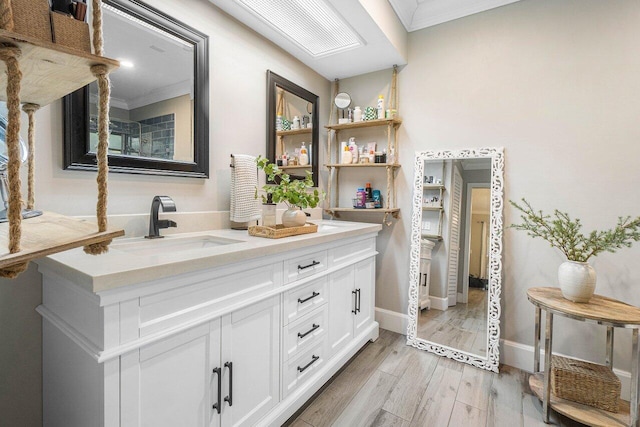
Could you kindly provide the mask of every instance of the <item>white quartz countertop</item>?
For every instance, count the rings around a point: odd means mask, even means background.
[[[142,237],[117,239],[112,243],[107,254],[95,256],[84,254],[82,247],[46,257],[36,261],[39,265],[55,272],[92,292],[97,293],[132,284],[139,283],[213,267],[227,265],[252,259],[330,242],[340,239],[379,232],[381,228],[380,224],[322,220],[312,222],[318,224],[318,232],[276,239],[249,236],[247,230],[212,230],[190,233],[168,235],[164,239],[150,240]]]

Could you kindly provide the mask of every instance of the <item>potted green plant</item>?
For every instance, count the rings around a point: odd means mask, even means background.
[[[289,208],[282,214],[282,223],[284,227],[288,227],[303,226],[306,222],[306,214],[300,209],[309,208],[315,208],[324,197],[324,192],[320,192],[317,188],[313,189],[314,185],[311,171],[307,170],[305,180],[293,179],[274,163],[270,163],[268,159],[258,155],[256,161],[257,167],[265,172],[267,178],[267,182],[272,182],[275,184],[267,184],[262,187],[264,194],[260,197],[265,204],[270,193],[273,202],[276,203],[284,202]],[[258,189],[256,188],[255,198],[258,198]]]
[[[522,205],[510,200],[511,205],[521,212],[522,224],[512,224],[511,228],[526,231],[529,236],[541,238],[549,242],[551,246],[560,249],[568,260],[560,265],[558,272],[558,281],[564,297],[575,302],[588,302],[594,292],[596,283],[596,271],[587,263],[590,258],[604,252],[613,252],[623,247],[630,247],[632,243],[640,240],[640,217],[633,219],[629,216],[625,217],[619,217],[616,226],[612,229],[601,231],[592,231],[586,235],[581,232],[582,225],[579,219],[574,220],[566,213],[555,210],[553,215],[546,215],[541,211],[535,211],[523,197]]]

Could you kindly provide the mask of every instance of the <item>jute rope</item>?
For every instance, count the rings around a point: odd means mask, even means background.
[[[19,137],[20,123],[20,88],[22,76],[18,62],[21,52],[19,48],[10,46],[1,46],[0,51],[0,59],[6,63],[7,71],[7,98],[8,120],[6,132],[6,141],[8,156],[8,167],[9,199],[7,216],[9,221],[9,252],[12,254],[20,251],[22,210],[21,203],[21,184],[19,171],[21,166]],[[28,262],[13,265],[0,270],[0,277],[14,278],[27,269]]]
[[[25,103],[22,108],[25,113],[27,113],[29,121],[28,128],[28,192],[27,209],[34,210],[35,198],[35,181],[34,177],[35,169],[35,112],[41,107],[37,104]]]
[[[0,0],[0,28],[9,31],[14,31],[14,24],[11,0]]]
[[[107,188],[108,166],[108,138],[109,116],[110,83],[108,75],[108,68],[103,65],[95,65],[90,68],[95,77],[96,75],[99,91],[98,120],[98,137],[97,160],[98,174],[97,178],[98,190],[98,198],[96,212],[99,232],[105,232],[107,229],[107,212],[108,192]],[[85,246],[84,251],[89,254],[96,255],[107,252],[111,240],[105,241]]]
[[[110,88],[109,71],[107,67],[103,65],[95,65],[91,67],[92,74],[97,78],[99,92],[98,115],[98,146],[96,155],[98,171],[97,181],[98,187],[98,198],[96,212],[99,232],[105,232],[107,229],[107,203],[108,193],[107,189],[108,163],[109,110]],[[93,41],[94,55],[104,56],[103,43],[101,0],[92,0],[92,7]],[[84,251],[89,254],[96,255],[104,253],[108,251],[108,246],[112,239],[105,241],[88,245],[84,247]]]

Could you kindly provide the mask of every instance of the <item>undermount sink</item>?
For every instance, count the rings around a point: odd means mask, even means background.
[[[345,225],[337,223],[328,224],[327,222],[323,222],[318,225],[318,231],[320,232],[327,231],[331,231],[345,226]]]
[[[205,249],[239,243],[244,243],[243,241],[207,235],[202,236],[182,237],[168,237],[157,239],[136,239],[135,241],[118,243],[111,245],[114,249],[138,255],[159,255],[157,254],[169,255],[173,253],[197,249]]]

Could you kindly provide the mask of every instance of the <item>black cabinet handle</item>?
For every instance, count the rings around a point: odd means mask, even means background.
[[[219,415],[221,411],[221,384],[222,380],[221,375],[221,368],[218,367],[213,369],[213,374],[217,374],[217,403],[216,403],[211,407],[218,412]]]
[[[361,310],[361,289],[356,289],[357,293],[357,309],[356,307],[357,312],[360,312]]]
[[[314,291],[313,292],[311,296],[304,299],[298,299],[298,303],[302,304],[320,295],[321,294]]]
[[[354,309],[352,311],[353,314],[357,314],[357,291],[355,290],[353,290],[352,293],[354,296]]]
[[[300,333],[299,331],[298,336],[299,338],[303,338],[311,333],[320,327],[320,325],[314,324],[313,324],[312,328],[306,332],[304,333]]]
[[[320,262],[314,260],[312,263],[305,266],[298,265],[298,270],[302,270],[313,267],[317,265],[320,265]]]
[[[297,369],[300,373],[301,373],[311,366],[313,364],[318,360],[319,360],[320,356],[312,355],[312,359],[308,364],[303,367],[298,366]]]
[[[225,362],[224,367],[229,369],[229,394],[224,399],[225,402],[229,402],[228,403],[231,408],[232,404],[233,384],[233,378],[232,380],[233,372],[233,367],[232,362]]]

